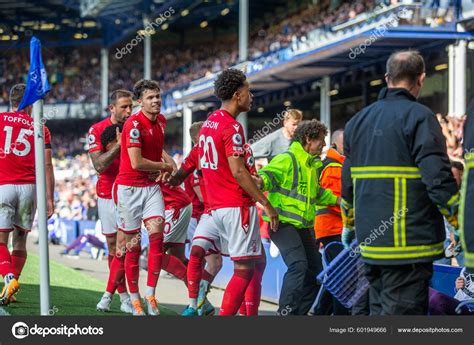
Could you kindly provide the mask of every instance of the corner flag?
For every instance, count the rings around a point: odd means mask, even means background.
[[[50,90],[50,86],[47,77],[46,71],[42,60],[41,51],[41,42],[37,38],[33,36],[30,42],[30,66],[27,83],[26,90],[18,109],[18,110],[22,110],[36,101],[43,98]]]

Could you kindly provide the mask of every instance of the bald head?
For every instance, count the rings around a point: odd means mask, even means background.
[[[412,50],[406,50],[393,53],[388,60],[386,66],[386,80],[389,88],[401,87],[409,90],[410,92],[417,91],[416,97],[417,97],[423,83],[425,75],[425,65],[424,60],[418,51]]]
[[[345,153],[344,152],[343,147],[343,130],[338,130],[334,131],[331,137],[331,143],[334,148],[341,154]]]

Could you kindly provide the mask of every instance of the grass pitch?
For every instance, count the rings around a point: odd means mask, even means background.
[[[50,261],[50,294],[51,304],[50,315],[55,316],[87,315],[94,316],[108,316],[113,315],[132,316],[120,312],[120,304],[118,295],[114,296],[111,312],[107,313],[96,311],[96,305],[104,292],[105,282],[99,280],[54,261]],[[40,315],[39,265],[39,257],[35,254],[29,252],[27,261],[19,281],[20,283],[20,290],[17,294],[17,303],[11,303],[10,305],[2,307],[4,311],[11,315]],[[160,305],[161,315],[178,315],[173,311]]]

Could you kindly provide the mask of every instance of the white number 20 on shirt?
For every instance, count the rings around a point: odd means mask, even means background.
[[[203,149],[203,155],[200,159],[200,163],[201,169],[206,169],[217,170],[218,160],[218,156],[215,144],[213,139],[211,136],[207,136],[201,135],[199,138],[199,147]]]

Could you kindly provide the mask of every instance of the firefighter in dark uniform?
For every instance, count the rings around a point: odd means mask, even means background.
[[[464,250],[464,261],[466,269],[469,273],[474,273],[474,218],[471,213],[474,209],[474,110],[472,107],[468,114],[464,129],[464,136],[463,140],[465,164],[463,179],[461,186],[461,190],[460,225],[461,242]]]
[[[442,257],[444,252],[445,228],[443,216],[456,228],[459,203],[458,187],[452,173],[445,142],[440,125],[431,110],[416,101],[425,79],[425,63],[417,51],[401,51],[391,55],[387,63],[386,80],[388,87],[381,90],[378,100],[358,113],[347,123],[344,133],[344,151],[346,155],[342,175],[342,197],[341,210],[344,225],[342,240],[346,247],[356,235],[370,287],[369,294],[371,314],[392,315],[426,315],[428,308],[429,282],[433,272],[432,262]]]

